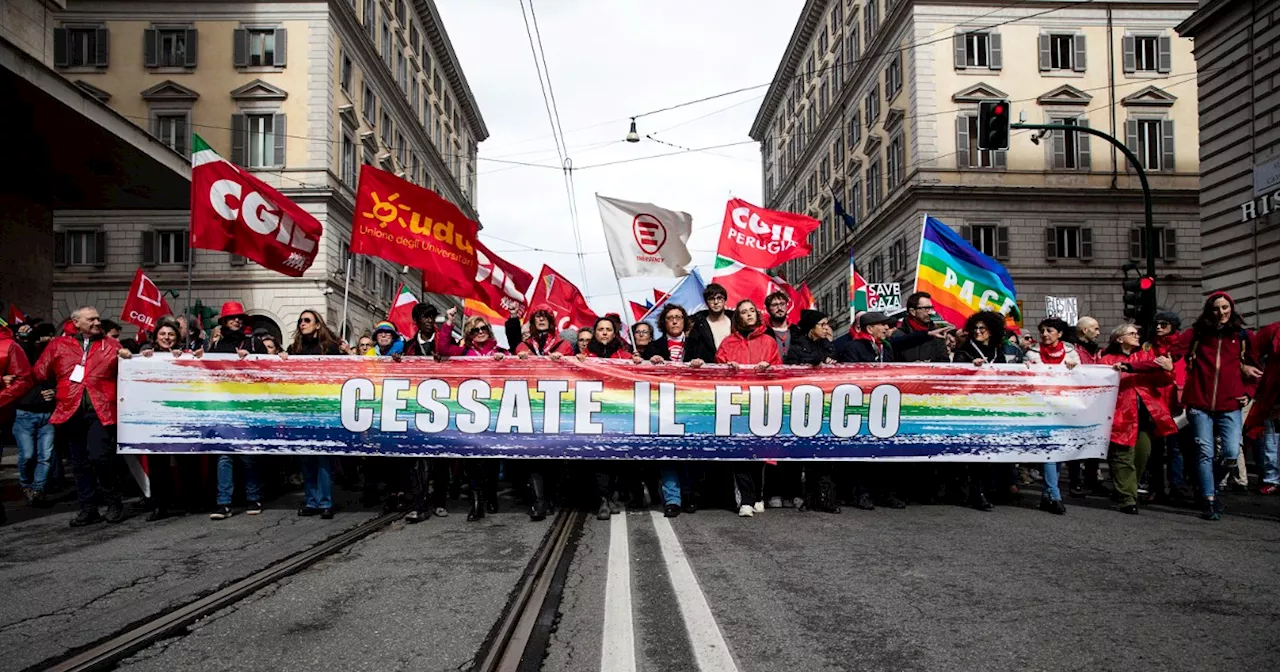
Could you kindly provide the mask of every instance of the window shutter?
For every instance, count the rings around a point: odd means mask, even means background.
[[[1171,70],[1171,37],[1165,36],[1161,36],[1158,40],[1158,60],[1157,65],[1159,73],[1169,73]]]
[[[962,225],[960,233],[962,238],[967,242],[973,245],[972,227],[968,225]]]
[[[1125,131],[1126,137],[1125,142],[1126,146],[1135,154],[1139,154],[1138,139],[1138,120],[1126,120],[1125,125]],[[1132,164],[1129,169],[1133,169]]]
[[[97,231],[94,233],[95,239],[95,254],[94,265],[101,267],[106,265],[106,233],[103,231]]]
[[[186,44],[185,63],[186,67],[195,67],[197,63],[197,30],[189,28],[186,32]]]
[[[1164,229],[1164,261],[1173,261],[1177,259],[1177,241],[1176,230],[1170,227]]]
[[[285,166],[286,132],[286,123],[284,114],[275,114],[273,120],[274,146],[274,158],[273,165],[280,166]]]
[[[968,117],[964,115],[960,115],[956,117],[956,139],[957,151],[956,155],[957,167],[962,169],[970,167],[969,142],[968,130],[969,128]]]
[[[155,29],[144,29],[144,66],[150,68],[158,67],[158,31]]]
[[[1173,120],[1165,120],[1161,121],[1162,139],[1162,160],[1160,168],[1162,171],[1173,172],[1175,167]]]
[[[55,267],[66,267],[68,264],[68,240],[66,232],[54,232],[54,263]]]
[[[994,150],[993,155],[993,160],[994,168],[999,169],[1007,169],[1007,150]]]
[[[1136,49],[1134,36],[1124,36],[1122,42],[1122,53],[1123,71],[1126,73],[1134,73],[1136,70]]]
[[[1077,168],[1083,170],[1091,170],[1091,148],[1090,144],[1091,136],[1086,133],[1077,133]],[[1089,124],[1087,119],[1079,118],[1075,122],[1081,127],[1088,128]]]
[[[1061,169],[1066,167],[1066,136],[1070,131],[1057,130],[1053,132],[1050,143],[1051,159],[1051,166],[1055,169]],[[1060,120],[1053,119],[1050,123],[1060,123]]]
[[[1046,259],[1056,259],[1058,256],[1056,241],[1056,228],[1051,226],[1045,229],[1046,236],[1045,239],[1045,253]]]
[[[96,29],[95,34],[96,49],[95,50],[95,64],[99,67],[107,67],[109,63],[109,32],[105,27]]]
[[[1085,35],[1081,34],[1073,37],[1074,55],[1073,71],[1084,72],[1086,69],[1086,57],[1087,59]]]
[[[1004,260],[1009,258],[1009,228],[1006,226],[996,226],[996,258]]]
[[[1039,37],[1039,71],[1046,71],[1050,69],[1052,61],[1051,58],[1051,36],[1047,34],[1041,34]]]
[[[273,62],[276,67],[283,67],[286,65],[287,49],[287,30],[283,28],[275,29],[275,50],[273,56]]]
[[[160,131],[160,117],[157,115],[152,115],[149,120],[149,133],[159,139]]]
[[[54,44],[54,64],[58,67],[67,67],[69,64],[69,31],[65,28],[55,28],[53,32]]]
[[[1092,229],[1088,227],[1082,227],[1080,230],[1080,254],[1082,259],[1089,260],[1093,258]]]
[[[175,121],[175,125],[176,129],[174,150],[185,156],[189,156],[188,143],[189,145],[189,131],[187,128],[187,119],[183,118]]]
[[[233,66],[239,68],[249,66],[249,58],[248,54],[249,46],[248,30],[241,28],[233,30]]]
[[[1001,35],[998,33],[988,33],[989,55],[989,68],[993,70],[998,70],[1002,69],[1002,46]]]
[[[1144,229],[1138,228],[1134,228],[1130,230],[1129,243],[1130,247],[1129,256],[1130,260],[1138,260],[1144,258],[1142,246],[1144,234]]]
[[[246,162],[247,128],[247,117],[243,114],[232,114],[232,131],[231,162],[239,166],[244,166]]]
[[[967,34],[963,32],[959,32],[954,35],[954,57],[956,69],[965,69],[967,65],[966,49],[965,44]]]
[[[154,266],[157,262],[157,257],[156,234],[152,231],[142,231],[141,254],[142,260],[141,265],[145,267]]]

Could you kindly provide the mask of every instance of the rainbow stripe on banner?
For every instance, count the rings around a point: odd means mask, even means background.
[[[994,310],[1004,313],[1012,324],[1021,324],[1021,317],[1016,301],[1016,291],[1012,279],[1000,263],[979,251],[941,221],[925,214],[922,234],[915,290],[931,293],[936,314],[944,320],[954,325],[962,325],[969,316],[980,310]]]
[[[1108,367],[1081,366],[1072,371],[1017,366],[901,365],[842,365],[823,367],[779,367],[763,372],[733,370],[722,366],[640,365],[610,360],[456,358],[444,363],[425,358],[375,358],[251,356],[244,360],[216,354],[196,359],[159,356],[120,361],[118,442],[122,453],[250,453],[549,458],[809,459],[1040,462],[1102,457],[1107,452],[1119,375]]]

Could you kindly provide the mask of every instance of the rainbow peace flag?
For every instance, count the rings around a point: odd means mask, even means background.
[[[969,316],[981,310],[995,310],[1005,314],[1010,324],[1021,323],[1021,316],[1017,304],[1014,283],[1005,268],[995,260],[980,252],[944,223],[926,214],[924,219],[915,290],[930,293],[936,313],[943,320],[957,326],[962,325]]]

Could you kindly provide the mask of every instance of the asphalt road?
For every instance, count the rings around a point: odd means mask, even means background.
[[[607,522],[588,520],[577,547],[544,670],[609,672],[835,670],[1162,670],[1264,669],[1280,656],[1279,499],[1233,497],[1229,516],[1218,524],[1201,521],[1190,511],[1150,507],[1135,517],[1112,512],[1097,498],[1059,518],[1023,505],[983,513],[955,506],[914,506],[904,511],[846,511],[838,515],[772,510],[745,521],[727,511],[707,510],[668,521],[653,511],[627,513]],[[504,501],[504,512],[470,525],[459,512],[412,526],[398,523],[132,657],[119,666],[128,670],[467,670],[547,528]],[[23,669],[188,600],[374,515],[351,511],[330,522],[297,518],[286,500],[263,516],[213,523],[202,517],[69,531],[61,515],[0,527],[0,670]]]

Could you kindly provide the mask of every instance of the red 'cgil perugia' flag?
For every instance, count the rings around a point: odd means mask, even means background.
[[[300,277],[311,266],[317,254],[323,227],[316,218],[247,171],[225,160],[210,148],[199,135],[193,137],[190,247],[223,251],[245,257],[267,268],[292,277]]]
[[[136,325],[142,330],[150,332],[155,331],[158,320],[162,317],[172,313],[162,293],[151,279],[139,268],[136,272],[123,308],[121,319],[126,322]]]

